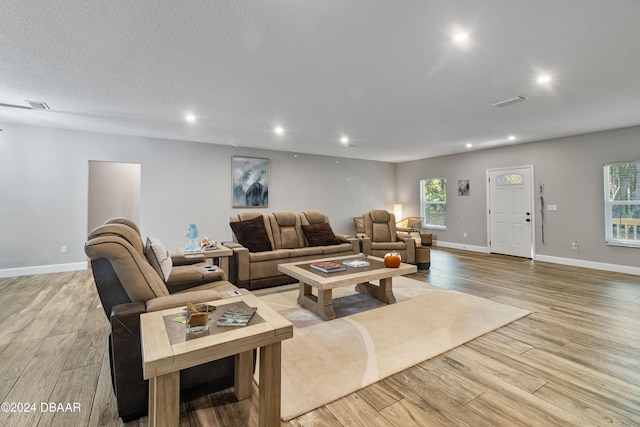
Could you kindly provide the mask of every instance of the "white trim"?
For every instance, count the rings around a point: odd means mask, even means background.
[[[487,247],[477,246],[465,244],[456,243],[452,242],[446,242],[433,240],[433,245],[443,247],[455,249],[465,250],[474,251],[472,252],[490,253],[489,248]]]
[[[88,262],[82,262],[50,265],[36,266],[22,267],[16,268],[0,269],[0,278],[4,278],[22,276],[41,274],[54,273],[66,272],[84,270],[88,269]]]
[[[640,275],[640,267],[635,267],[623,265],[605,263],[590,261],[542,255],[536,255],[533,260],[539,261],[560,264],[571,266],[595,269],[613,272],[629,274]]]
[[[535,261],[546,262],[570,266],[595,269],[600,270],[627,274],[640,275],[640,267],[636,267],[623,265],[605,263],[575,259],[543,255],[534,254],[533,260]],[[453,242],[446,242],[433,240],[433,246],[472,251],[475,252],[490,253],[490,249],[487,247],[467,245]]]

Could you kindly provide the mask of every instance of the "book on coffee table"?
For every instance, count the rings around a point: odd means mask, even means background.
[[[333,272],[342,271],[346,270],[346,267],[338,263],[330,261],[319,262],[311,263],[310,266],[311,268],[327,273]]]
[[[221,326],[246,326],[249,322],[254,314],[258,309],[255,307],[237,307],[226,310],[216,321],[216,325]]]
[[[368,266],[371,264],[367,261],[355,259],[351,260],[343,261],[343,264],[351,267],[358,268]]]

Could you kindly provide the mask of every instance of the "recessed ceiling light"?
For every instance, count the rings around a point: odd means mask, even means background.
[[[471,148],[472,146],[472,144],[471,143],[467,143],[466,146],[467,148]]]
[[[284,128],[280,126],[276,126],[274,129],[274,133],[277,135],[283,135],[284,133]]]
[[[543,84],[547,83],[551,81],[551,76],[549,75],[542,75],[538,77],[537,80],[538,83]]]
[[[517,138],[513,135],[509,135],[511,136],[508,136],[508,140],[511,141],[513,141]]]
[[[349,138],[345,136],[342,136],[340,140],[342,144],[348,144],[349,142]]]
[[[457,43],[459,43],[464,41],[468,39],[469,37],[468,33],[465,32],[461,32],[456,34],[453,36],[453,41]]]
[[[190,123],[194,123],[196,120],[195,114],[189,113],[185,115],[185,120]]]

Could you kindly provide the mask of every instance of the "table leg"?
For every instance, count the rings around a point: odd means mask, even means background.
[[[260,348],[259,391],[259,427],[273,427],[280,426],[281,400],[281,342],[276,343],[266,346]]]
[[[312,288],[310,285],[300,282],[299,285],[299,292],[298,299],[297,301],[299,305],[306,306],[304,301],[311,300],[312,294]]]
[[[388,304],[396,303],[396,300],[392,290],[392,277],[387,278],[379,279],[380,287],[380,296],[379,300]]]
[[[380,285],[378,286],[368,282],[360,283],[357,284],[355,290],[362,294],[368,295],[384,303],[391,304],[396,302],[395,296],[393,295],[392,288],[392,277],[379,280]]]
[[[235,369],[234,390],[238,400],[243,400],[251,397],[253,389],[253,351],[247,351],[235,355]]]
[[[331,320],[336,318],[332,303],[332,289],[324,290],[318,290],[318,295],[317,297],[312,294],[312,286],[300,282],[299,287],[298,304],[312,311],[317,314],[325,320]]]
[[[331,288],[326,290],[319,290],[318,293],[317,312],[322,318],[326,320],[331,320],[336,318],[335,313],[333,308],[332,299],[332,292]]]
[[[157,377],[149,378],[149,406],[148,423],[150,427],[173,426],[177,426],[179,422],[180,388],[180,374],[179,371]]]

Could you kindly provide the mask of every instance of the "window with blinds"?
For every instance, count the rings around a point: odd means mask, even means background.
[[[604,165],[605,237],[606,244],[613,245],[635,247],[640,247],[640,161],[635,162],[608,164]]]

